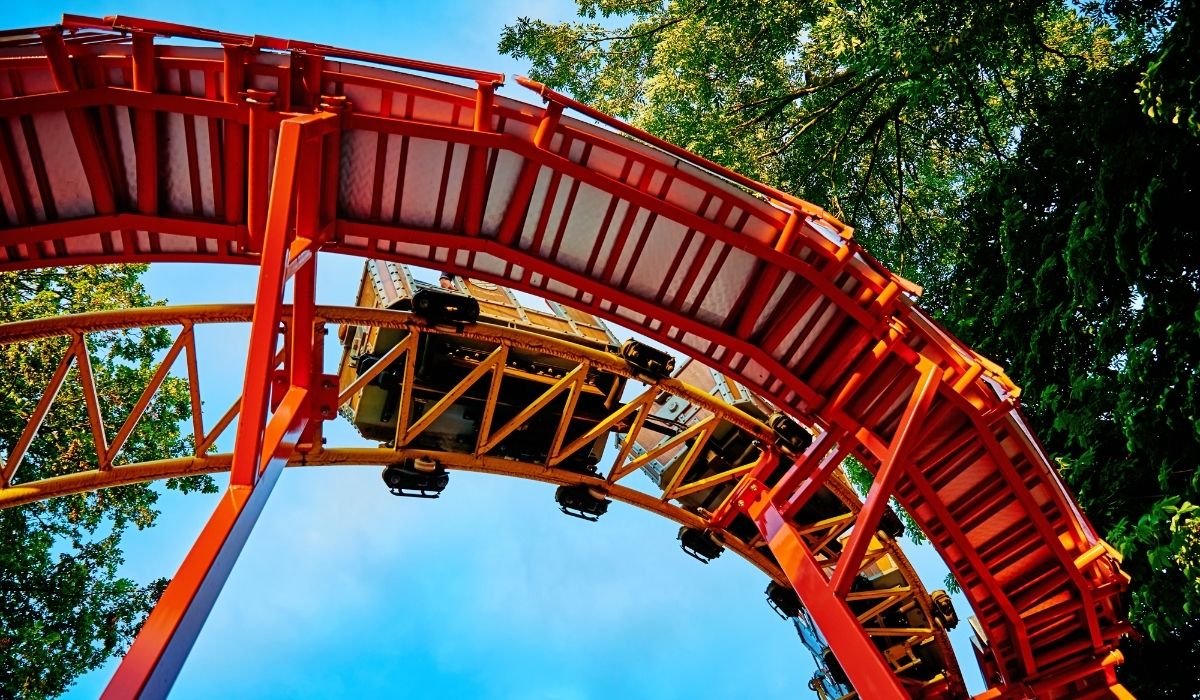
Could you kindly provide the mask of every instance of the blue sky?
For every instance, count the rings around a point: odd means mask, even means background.
[[[655,698],[806,697],[813,665],[792,629],[763,602],[764,575],[730,554],[705,567],[679,551],[673,523],[618,503],[598,524],[567,518],[554,506],[553,487],[481,475],[455,473],[444,497],[436,502],[399,499],[387,494],[375,467],[285,472],[175,686],[172,698],[332,697],[493,698]],[[117,6],[70,3],[55,8],[29,2],[4,8],[6,27],[55,24],[62,12],[95,15],[122,13],[245,33],[266,34],[520,74],[527,68],[494,51],[501,29],[520,15],[560,20],[572,16],[572,4],[556,0],[523,0],[509,3],[431,2],[285,3],[220,1],[199,3],[130,2]],[[172,575],[213,506],[214,497],[163,494],[158,527],[127,535],[126,573],[141,580]],[[232,267],[156,266],[144,278],[153,293],[174,303],[248,302],[253,298],[253,270]],[[201,330],[201,376],[210,424],[238,394],[244,351],[245,327]],[[323,257],[320,269],[320,303],[351,304],[362,266],[358,259]],[[114,665],[82,678],[68,697],[94,697],[103,689]],[[941,565],[927,549],[914,557],[932,587],[940,587]],[[327,428],[330,446],[361,444],[351,428],[341,420]],[[532,95],[511,81],[501,93],[528,101]],[[965,667],[975,665],[969,654],[959,653]]]

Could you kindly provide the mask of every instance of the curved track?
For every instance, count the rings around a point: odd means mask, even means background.
[[[530,82],[547,102],[539,107],[495,96],[499,75],[271,38],[235,35],[127,18],[64,18],[64,25],[0,35],[0,226],[0,270],[105,262],[195,262],[261,264],[259,308],[264,320],[278,314],[287,277],[307,286],[319,251],[375,257],[467,274],[568,304],[625,325],[706,362],[781,406],[878,472],[857,529],[872,532],[888,495],[896,496],[935,544],[973,605],[989,644],[983,659],[991,697],[1127,695],[1113,675],[1117,638],[1127,630],[1118,598],[1126,583],[1115,556],[1080,512],[1018,408],[1019,391],[999,368],[949,335],[914,304],[920,289],[889,272],[854,242],[851,229],[812,205],[722,169]],[[807,459],[769,490],[752,473],[743,478],[744,506],[767,532],[774,517],[830,471]],[[263,438],[267,401],[256,392],[246,429],[239,424],[238,447],[257,462],[264,446],[290,445],[287,416],[303,413],[308,381],[294,372],[292,387]],[[846,595],[850,566],[815,581],[800,554],[783,568],[802,595]],[[869,662],[853,682],[878,690],[877,697],[902,693],[895,684],[874,686]],[[265,321],[252,337],[254,347],[273,347],[278,331]],[[854,649],[856,632],[825,629],[835,649]],[[155,36],[178,36],[210,43],[196,48],[156,43]],[[254,486],[254,468],[233,466],[233,486]],[[469,81],[466,86],[399,72],[395,68]],[[268,349],[251,358],[248,376],[269,364]],[[867,537],[852,537],[849,550],[861,556]],[[607,129],[565,116],[568,109],[605,125]]]
[[[417,458],[432,459],[450,469],[510,476],[560,485],[582,485],[603,490],[608,496],[698,530],[709,526],[699,509],[681,504],[688,494],[727,488],[753,466],[753,459],[717,475],[691,475],[682,470],[661,493],[647,493],[619,483],[637,469],[628,448],[634,438],[629,431],[614,463],[592,475],[563,463],[565,459],[594,442],[576,428],[538,463],[516,460],[498,448],[505,425],[482,430],[473,453],[417,447],[418,426],[440,413],[434,406],[420,417],[407,416],[394,448],[326,448],[315,438],[291,455],[286,466],[390,465]],[[612,375],[639,382],[627,363],[606,352],[522,330],[482,323],[459,329],[431,326],[409,313],[380,309],[320,306],[315,308],[314,322],[349,329],[359,326],[400,331],[408,335],[361,375],[350,368],[342,379],[336,408],[341,411],[371,379],[392,366],[410,377],[419,361],[415,350],[431,334],[484,343],[508,357],[520,350],[564,360],[563,379],[544,378],[548,396],[586,388],[568,379]],[[851,594],[859,602],[858,621],[867,636],[883,638],[895,652],[890,665],[920,698],[966,694],[946,631],[933,621],[931,598],[893,537],[877,532],[867,564],[883,557],[899,571],[900,585],[875,584]],[[34,480],[14,480],[21,453],[12,453],[4,477],[10,485],[0,489],[0,508],[134,483],[230,470],[234,456],[209,451],[230,426],[241,405],[240,396],[216,424],[206,429],[202,412],[192,426],[193,456],[139,463],[122,463],[120,436],[105,444],[93,469]],[[155,373],[160,377],[183,363],[194,405],[203,405],[199,369],[201,351],[194,339],[198,328],[213,324],[250,323],[253,311],[249,305],[158,307],[102,312],[18,322],[0,326],[0,335],[12,344],[150,327],[180,328],[173,346]],[[691,420],[713,425],[710,435],[723,427],[743,433],[742,440],[774,451],[772,430],[753,416],[678,378],[664,378],[646,386],[632,401],[614,406],[606,423],[641,421],[635,417],[669,395],[701,408]],[[796,514],[794,521],[825,566],[837,559],[839,538],[852,527],[863,504],[839,472],[824,483],[824,506]],[[720,541],[782,585],[788,581],[762,537],[719,529]],[[533,418],[544,411],[559,425],[570,425],[580,418],[571,400],[565,409],[539,399],[521,407],[521,415]],[[678,449],[677,459],[694,464],[708,448],[706,436]],[[405,380],[396,405],[413,405],[415,382]],[[85,396],[100,395],[105,390],[94,379],[82,388]],[[476,376],[475,386],[498,381],[494,370]],[[447,393],[456,395],[472,384],[465,379]],[[91,423],[93,435],[106,435],[108,426]],[[64,362],[81,361],[73,348],[64,353]],[[930,640],[938,653],[934,658],[920,648]],[[884,613],[918,607],[919,615]],[[153,395],[159,384],[152,380],[143,396]],[[285,307],[282,319],[291,323],[292,310]],[[118,436],[133,430],[122,424]]]

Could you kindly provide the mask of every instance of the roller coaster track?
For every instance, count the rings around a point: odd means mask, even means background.
[[[658,494],[648,494],[620,483],[647,460],[631,459],[632,431],[627,432],[612,464],[596,476],[565,467],[563,462],[618,425],[636,422],[666,394],[698,406],[699,439],[687,440],[698,431],[682,431],[666,444],[682,462],[695,465],[717,425],[723,422],[771,451],[775,433],[756,418],[679,379],[665,378],[649,384],[630,401],[618,404],[596,424],[580,420],[576,410],[579,394],[598,390],[587,382],[598,373],[636,380],[635,372],[616,355],[523,330],[478,323],[460,331],[427,324],[406,312],[354,307],[316,307],[313,321],[319,329],[332,326],[392,329],[407,335],[367,371],[342,376],[335,408],[348,406],[358,391],[393,366],[407,378],[394,400],[405,409],[391,448],[325,448],[315,432],[290,457],[286,466],[389,465],[417,458],[432,459],[449,468],[601,489],[610,497],[694,528],[707,528],[707,519],[670,501],[733,482],[754,467],[753,461],[714,475],[691,475],[684,470]],[[180,328],[142,396],[143,402],[154,395],[173,366],[183,365],[193,406],[202,405],[197,328],[208,325],[252,322],[253,309],[249,304],[194,307],[159,307],[64,316],[0,325],[6,342],[19,344],[58,339],[66,349],[35,417],[46,414],[73,364],[78,367],[85,361],[79,350],[89,334],[152,327]],[[0,508],[145,481],[229,471],[232,455],[211,452],[212,447],[228,431],[241,407],[240,395],[213,425],[206,428],[202,411],[195,411],[192,432],[193,456],[151,462],[118,464],[121,449],[142,415],[134,408],[111,441],[101,437],[98,463],[90,470],[12,483],[38,422],[34,417],[2,473],[8,486],[0,490]],[[879,534],[863,567],[887,555],[902,571],[904,587],[851,593],[853,599],[874,601],[869,611],[857,614],[866,634],[906,640],[908,649],[932,638],[950,673],[925,682],[904,678],[921,697],[938,697],[947,692],[965,693],[947,634],[934,620],[929,596],[896,541]],[[547,389],[503,425],[495,425],[496,401],[486,403],[484,425],[471,452],[422,449],[415,441],[459,397],[474,387],[496,386],[506,375],[531,376],[505,360],[515,350],[531,351],[570,363],[561,376],[540,378]],[[418,348],[429,334],[488,343],[487,358],[474,363],[474,370],[455,384],[440,401],[416,418],[413,375],[417,374]],[[862,504],[845,479],[836,473],[824,486],[843,506],[834,516],[795,520],[798,529],[827,568],[837,559],[837,539],[852,527]],[[576,427],[572,434],[564,430],[542,462],[518,461],[496,449],[508,434],[541,411],[559,425]],[[720,541],[782,585],[788,582],[761,536],[744,538],[723,530]],[[922,609],[923,625],[898,628],[884,620],[880,613],[912,602]],[[80,392],[91,401],[103,393],[92,373],[85,373]],[[88,416],[93,435],[106,435],[107,427],[97,412]],[[912,656],[897,657],[891,665],[901,669],[913,662]],[[273,372],[285,369],[286,356],[279,354]],[[560,396],[575,397],[563,407],[553,403]],[[291,321],[291,307],[283,308],[283,323]]]
[[[807,202],[738,175],[523,78],[545,103],[536,106],[496,96],[497,74],[262,36],[238,35],[138,19],[66,16],[61,25],[0,33],[0,271],[99,263],[176,262],[258,265],[259,275],[233,453],[226,458],[206,454],[127,476],[133,481],[167,475],[168,470],[230,470],[230,487],[108,687],[108,697],[165,695],[284,464],[300,462],[338,403],[337,378],[324,373],[314,288],[319,253],[331,252],[396,261],[463,274],[562,302],[637,330],[734,378],[820,432],[812,448],[780,479],[768,485],[772,451],[739,475],[731,498],[703,524],[719,530],[740,513],[754,520],[778,568],[805,602],[861,697],[910,696],[845,602],[890,497],[898,498],[939,551],[975,610],[988,644],[979,657],[990,689],[981,697],[1130,697],[1116,681],[1117,641],[1127,630],[1119,598],[1127,583],[1116,556],[1081,513],[1018,408],[1019,389],[996,366],[951,336],[915,305],[920,288],[890,272],[857,244],[849,227]],[[834,569],[822,566],[790,520],[849,453],[877,475]],[[100,430],[97,474],[66,483],[21,486],[14,472],[44,410],[40,404],[3,464],[6,504],[126,479],[114,461],[124,429],[110,443]],[[55,381],[73,360],[86,367],[83,320],[66,321],[75,339]],[[32,326],[12,324],[0,330],[0,342],[17,342]],[[331,449],[329,459],[374,459]],[[175,46],[160,40],[171,36],[204,45]],[[195,354],[184,333],[176,351]],[[282,304],[290,282],[293,307]]]

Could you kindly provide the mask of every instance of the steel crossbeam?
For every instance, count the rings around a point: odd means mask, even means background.
[[[319,123],[339,118],[328,112],[287,119],[281,124],[264,239],[239,418],[230,472],[230,485],[108,685],[104,698],[165,698],[280,475],[308,424],[332,417],[332,411],[318,416],[314,380],[320,382],[315,319],[315,256],[299,267],[295,277],[292,314],[286,336],[287,388],[272,411],[272,383],[279,341],[290,242],[298,233],[291,226],[298,191],[296,177],[306,140],[323,137]],[[316,237],[314,215],[296,217],[304,237]],[[323,168],[311,149],[303,165],[319,173]]]
[[[1121,696],[1108,653],[1126,627],[1117,595],[1127,585],[1116,559],[1070,498],[1016,406],[1019,390],[1002,371],[943,330],[912,303],[920,289],[894,275],[854,242],[851,229],[813,205],[730,171],[532,81],[518,79],[548,102],[540,109],[496,97],[498,74],[263,36],[249,36],[129,17],[92,18],[68,15],[60,26],[0,34],[5,60],[0,116],[12,123],[0,136],[0,270],[18,270],[68,264],[156,261],[256,264],[261,273],[243,396],[206,432],[200,409],[194,340],[180,336],[169,360],[187,351],[196,451],[189,468],[205,470],[207,449],[238,418],[229,492],[171,597],[183,626],[156,619],[153,629],[185,629],[216,588],[273,482],[262,456],[278,449],[312,450],[336,404],[320,371],[321,312],[313,304],[316,259],[325,251],[427,265],[522,289],[625,324],[704,361],[816,429],[819,443],[755,503],[794,570],[799,593],[843,599],[862,561],[875,554],[870,535],[893,492],[928,534],[975,603],[987,603],[980,625],[997,643],[989,650],[1001,696],[1026,686],[1056,699],[1103,690]],[[23,456],[72,365],[77,368],[100,464],[86,480],[72,475],[53,489],[121,483],[148,472],[112,462],[137,423],[133,416],[107,441],[82,329],[1,467],[0,504],[46,492],[14,481]],[[789,524],[850,453],[877,467],[876,482],[829,582],[805,543]],[[739,484],[707,525],[724,526],[740,511],[734,496],[763,481],[762,464],[743,466],[690,483],[682,468],[667,496],[735,480]],[[874,646],[832,605],[824,629],[849,654]],[[33,122],[57,114],[68,157],[57,160]],[[429,170],[428,218],[402,184],[420,168]],[[961,471],[996,486],[976,498],[945,487]],[[1012,568],[1025,551],[1036,557],[1042,578],[1022,588]],[[980,524],[1000,512],[1029,525],[989,539]],[[581,447],[560,422],[547,468]],[[469,81],[469,88],[355,65],[364,62]],[[651,250],[676,262],[649,281],[634,274]],[[172,35],[212,45],[181,56],[155,40]],[[375,148],[342,150],[340,128],[368,135]],[[628,439],[604,486],[618,491],[632,444]],[[641,425],[650,410],[642,400],[610,421]],[[139,638],[138,659],[175,658],[178,648],[153,650]],[[342,163],[354,173],[364,169],[370,192],[358,199]],[[935,446],[908,449],[924,422]],[[96,42],[128,44],[123,54],[91,51]],[[722,311],[704,306],[719,293],[737,301]],[[415,141],[433,143],[427,162],[415,162]],[[165,186],[163,174],[182,172],[182,194]],[[169,144],[167,118],[182,120],[182,136]],[[982,449],[962,459],[956,446],[974,440]],[[883,682],[866,661],[859,683]],[[482,464],[493,439],[481,438],[474,460]],[[66,177],[78,201],[57,201]],[[404,438],[411,408],[402,404],[398,438]],[[916,393],[904,396],[914,366],[921,378]],[[287,283],[295,285],[295,307],[282,304]],[[610,132],[568,117],[568,110],[604,125]],[[379,107],[345,97],[377,94]],[[578,381],[559,386],[574,404]],[[198,145],[200,124],[209,130],[207,152]],[[259,48],[283,57],[267,66]],[[1050,494],[1049,509],[1034,494]]]

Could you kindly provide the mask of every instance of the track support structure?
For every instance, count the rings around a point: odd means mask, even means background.
[[[102,696],[107,699],[166,697],[287,462],[299,445],[301,436],[336,413],[337,381],[320,373],[323,330],[314,325],[316,256],[307,245],[319,238],[319,212],[309,204],[298,206],[298,171],[323,172],[321,157],[324,140],[338,137],[326,127],[340,117],[333,111],[285,119],[281,122],[265,231],[239,420],[234,443],[230,483],[181,566],[143,626]],[[291,277],[293,297],[292,321],[281,331],[284,294]],[[277,373],[277,349],[282,339],[285,368]]]
[[[819,434],[783,477],[775,479],[769,457],[706,478],[739,483],[712,513],[671,510],[664,505],[717,481],[687,482],[683,467],[661,498],[630,503],[666,511],[686,526],[722,531],[742,514],[756,523],[755,545],[730,537],[769,564],[756,542],[766,542],[788,572],[769,574],[796,587],[863,698],[929,693],[890,679],[878,648],[850,613],[864,566],[896,543],[872,535],[893,496],[930,537],[976,612],[990,697],[1128,697],[1115,678],[1119,639],[1130,631],[1122,595],[1129,583],[1119,559],[1079,509],[1019,408],[1020,389],[996,365],[942,329],[915,301],[921,288],[895,275],[854,241],[852,228],[808,202],[740,175],[526,78],[515,80],[545,100],[541,107],[496,97],[502,74],[261,35],[243,35],[141,18],[65,15],[60,25],[0,31],[0,116],[13,126],[0,137],[0,271],[90,264],[158,262],[259,265],[254,311],[238,311],[237,322],[253,321],[242,396],[205,432],[199,393],[195,337],[182,334],[136,405],[144,407],[179,354],[186,352],[193,413],[194,456],[132,466],[117,460],[137,425],[138,407],[110,441],[83,330],[72,327],[67,351],[0,465],[0,507],[79,489],[145,480],[164,470],[231,471],[229,488],[109,687],[107,698],[166,695],[287,459],[294,465],[319,459],[323,421],[337,414],[339,381],[322,373],[321,343],[328,311],[313,307],[317,255],[325,252],[421,266],[527,292],[623,325],[720,371]],[[17,475],[64,381],[81,385],[98,460],[95,470],[28,482]],[[850,454],[877,470],[865,508],[816,535],[794,522]],[[470,467],[546,480],[544,467],[522,471],[486,453],[514,426],[493,426],[489,415]],[[622,477],[642,464],[626,439],[613,470],[590,485],[619,495]],[[648,393],[605,419],[603,430],[627,424],[640,431],[655,397]],[[563,423],[545,466],[553,469],[590,440],[572,439]],[[40,319],[0,327],[0,345],[39,335]],[[543,401],[574,403],[581,386],[578,375]],[[401,408],[395,453],[414,435]],[[699,454],[712,432],[696,425],[689,455]],[[355,309],[337,318],[391,323],[386,317]],[[139,310],[128,318],[168,318],[164,310]],[[172,37],[190,44],[184,52],[157,43]],[[612,358],[586,357],[600,368]]]
[[[838,659],[854,660],[843,669],[861,698],[909,698],[879,650],[860,630],[857,617],[847,603],[847,595],[864,562],[864,558],[898,478],[905,468],[907,456],[940,384],[940,373],[933,363],[920,363],[918,380],[891,442],[886,460],[878,472],[864,505],[830,577],[826,571],[828,564],[819,561],[787,516],[792,504],[777,501],[774,493],[758,477],[772,471],[778,458],[766,450],[752,471],[752,477],[742,483],[732,499],[735,507],[753,520],[787,578],[804,603],[816,624],[825,634],[830,647]],[[801,463],[808,463],[820,455],[822,446],[829,447],[825,439],[817,439]]]

